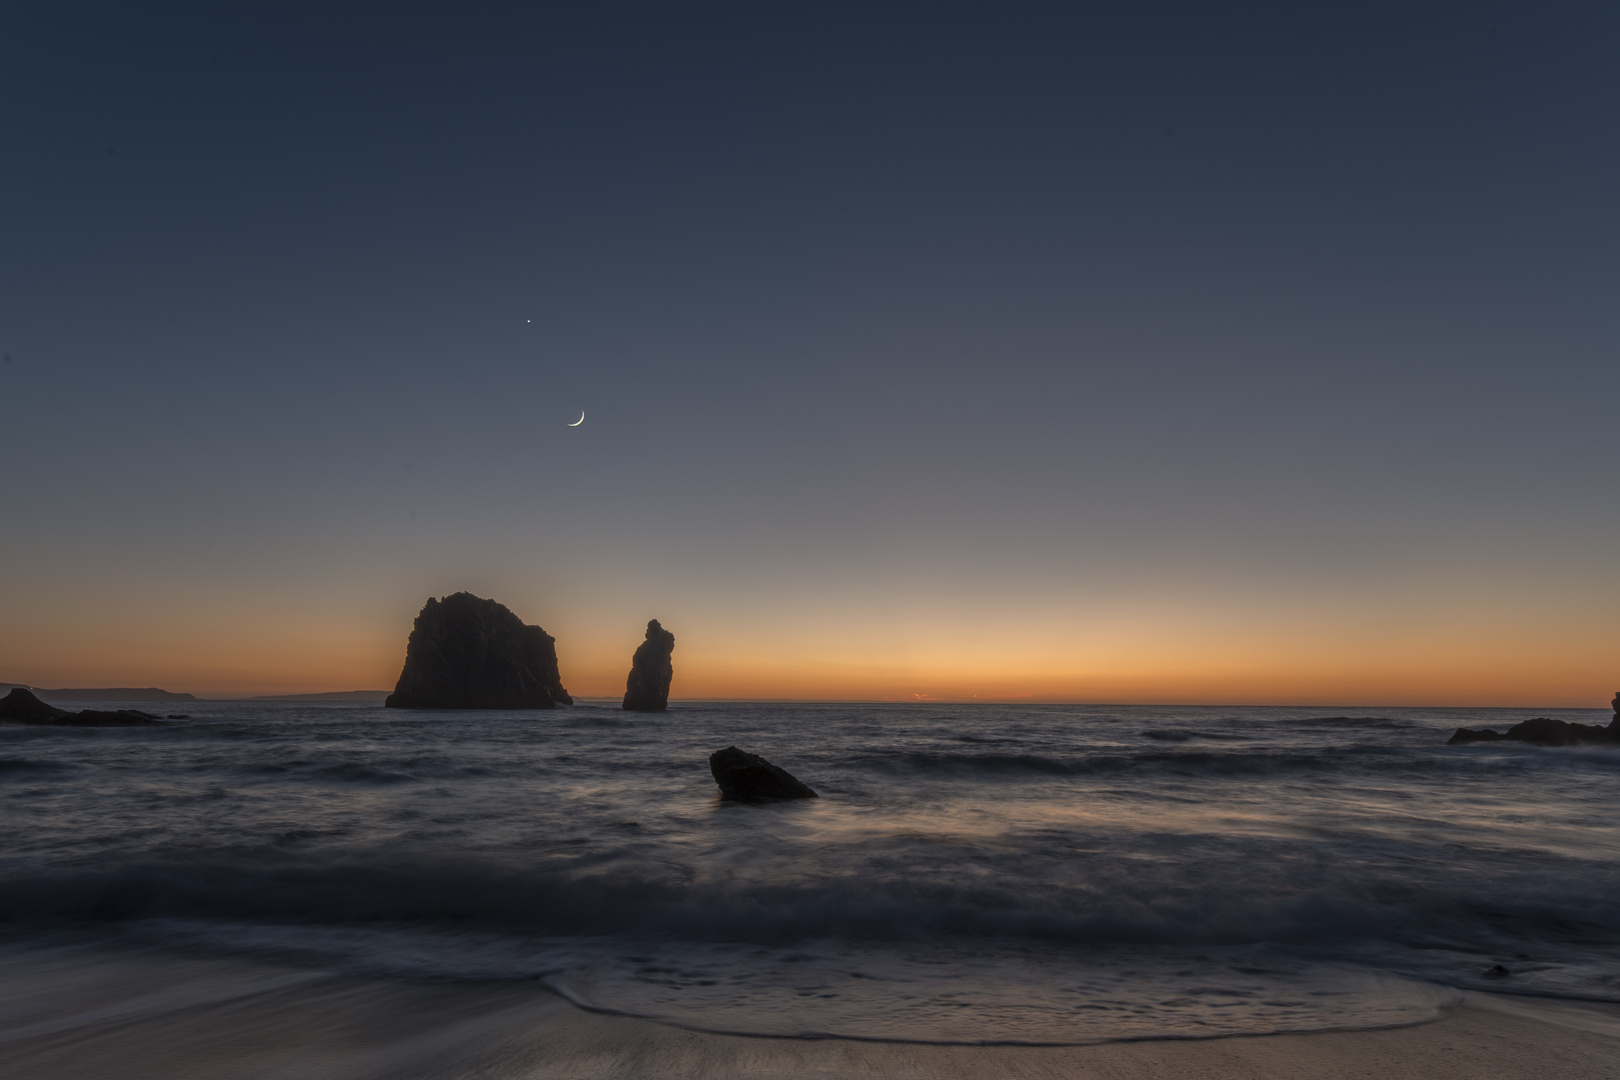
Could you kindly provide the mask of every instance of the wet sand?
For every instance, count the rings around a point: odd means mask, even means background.
[[[1438,1021],[1410,1027],[1369,1031],[1050,1047],[921,1045],[824,1039],[748,1038],[684,1030],[642,1020],[581,1011],[535,983],[412,982],[325,975],[292,967],[159,954],[56,947],[0,950],[0,1075],[38,1080],[222,1080],[371,1080],[375,1078],[930,1078],[1323,1078],[1399,1079],[1620,1077],[1620,1006],[1472,993]]]

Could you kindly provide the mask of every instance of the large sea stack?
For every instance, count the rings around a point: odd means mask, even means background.
[[[673,673],[671,657],[675,640],[674,635],[663,629],[656,618],[648,622],[644,641],[635,651],[627,683],[627,691],[623,701],[623,709],[637,711],[662,711],[666,709]]]
[[[462,592],[439,599],[429,598],[416,619],[408,641],[404,668],[393,694],[386,698],[384,706],[399,708],[470,709],[547,709],[574,702],[561,684],[554,639],[537,626],[526,625],[503,604]]]

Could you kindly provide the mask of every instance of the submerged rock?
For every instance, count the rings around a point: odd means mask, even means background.
[[[1557,719],[1538,717],[1515,724],[1504,734],[1493,730],[1459,728],[1448,741],[1448,745],[1464,744],[1477,742],[1514,741],[1543,746],[1564,746],[1594,744],[1620,744],[1620,730],[1613,721],[1609,726],[1585,725]]]
[[[673,672],[671,657],[675,641],[674,635],[663,629],[656,618],[648,622],[644,642],[635,650],[622,707],[627,710],[640,711],[661,711],[666,710]]]
[[[161,722],[158,717],[136,710],[84,710],[77,713],[53,707],[45,703],[27,689],[16,687],[0,701],[0,722],[42,725],[73,726],[142,726]]]
[[[404,667],[394,692],[384,701],[385,707],[455,709],[547,709],[574,701],[561,685],[554,639],[537,626],[527,625],[501,603],[462,592],[439,599],[429,598],[416,620],[408,641]]]
[[[757,755],[745,752],[733,745],[711,754],[709,761],[711,772],[722,793],[723,798],[747,802],[783,799],[816,798],[818,793],[785,770]]]
[[[92,710],[83,710],[56,721],[57,725],[74,726],[143,726],[163,722],[161,717],[138,710],[116,710],[112,711]]]

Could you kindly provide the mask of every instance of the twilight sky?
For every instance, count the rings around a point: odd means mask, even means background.
[[[1620,685],[1620,197],[1620,8],[1608,3],[1304,4],[593,4],[505,7],[16,3],[0,7],[0,499],[0,679],[52,685],[150,685],[224,695],[393,686],[412,618],[426,597],[468,588],[556,635],[565,684],[576,694],[616,694],[649,616],[676,632],[676,696],[1599,705]]]

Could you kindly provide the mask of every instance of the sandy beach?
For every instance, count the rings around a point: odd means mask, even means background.
[[[533,982],[464,983],[365,979],[249,962],[81,947],[8,950],[0,977],[0,1074],[36,1080],[239,1078],[243,1080],[368,1080],[386,1078],[786,1078],[819,1077],[948,1078],[1381,1078],[1591,1078],[1620,1076],[1620,1006],[1470,992],[1439,1021],[1395,1029],[1195,1040],[1155,1040],[1075,1046],[977,1046],[744,1037],[715,1034],[580,1010]]]

